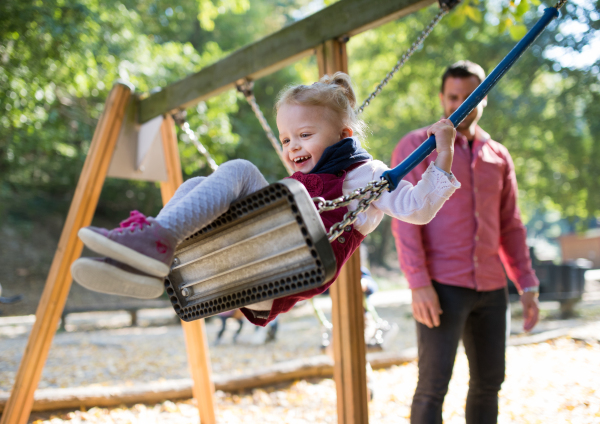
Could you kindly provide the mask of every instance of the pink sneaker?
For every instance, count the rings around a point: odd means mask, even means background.
[[[171,233],[151,217],[147,218],[138,211],[132,211],[129,218],[121,223],[119,228],[111,230],[91,226],[79,229],[78,235],[85,245],[96,252],[130,266],[144,273],[157,277],[165,277],[169,273],[177,241]]]
[[[71,272],[74,279],[77,283],[93,291],[109,294],[126,296],[144,299],[152,299],[161,296],[164,290],[164,279],[155,277],[142,273],[131,267],[109,258],[86,258],[78,258],[71,266]]]

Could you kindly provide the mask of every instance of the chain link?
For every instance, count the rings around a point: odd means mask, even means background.
[[[359,188],[354,191],[353,192],[333,200],[326,200],[321,197],[316,197],[312,199],[317,205],[318,212],[321,213],[327,211],[334,210],[338,208],[348,206],[352,201],[362,199],[375,189],[378,189],[381,185],[383,180],[381,181],[370,181],[365,187]],[[384,181],[386,185],[388,181]]]
[[[387,180],[382,180],[374,183],[367,195],[360,200],[356,209],[345,214],[341,222],[334,224],[330,229],[328,235],[328,239],[330,243],[337,239],[344,232],[346,227],[354,223],[357,219],[359,214],[365,211],[370,207],[371,203],[377,200],[382,195],[388,184]]]
[[[277,153],[279,158],[286,169],[289,175],[293,174],[293,170],[288,163],[284,160],[282,151],[278,140],[268,123],[257,102],[253,93],[253,81],[247,80],[243,83],[237,85],[237,89],[242,93],[250,105],[270,142]]]
[[[427,26],[405,54],[400,58],[392,70],[391,70],[370,95],[356,111],[357,115],[363,112],[365,107],[369,105],[372,100],[380,93],[385,85],[392,79],[394,75],[405,63],[423,42],[443,17],[449,12],[449,8],[444,7],[440,11],[433,19],[429,25]]]
[[[312,199],[315,203],[319,214],[326,211],[337,209],[341,207],[348,206],[353,200],[359,200],[358,207],[354,211],[350,211],[345,214],[342,221],[335,224],[331,227],[328,236],[330,242],[334,241],[344,232],[344,228],[356,221],[358,215],[368,209],[371,203],[378,199],[389,184],[387,180],[381,179],[382,180],[369,182],[366,186],[358,189],[344,196],[331,200],[326,200],[321,197],[316,197]]]
[[[205,147],[201,143],[196,135],[191,129],[186,119],[187,112],[184,110],[176,113],[172,115],[175,122],[181,129],[186,135],[189,140],[194,144],[197,149],[206,159],[207,163],[214,173],[218,167],[218,166],[210,154]]]

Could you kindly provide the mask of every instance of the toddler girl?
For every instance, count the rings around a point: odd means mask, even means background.
[[[163,278],[168,275],[176,246],[187,237],[204,227],[226,211],[232,201],[269,185],[257,168],[246,160],[233,160],[222,164],[210,177],[198,177],[187,180],[155,218],[147,217],[136,211],[115,230],[92,227],[81,228],[78,235],[87,247],[107,257],[103,258],[79,258],[72,266],[73,277],[80,284],[94,291],[143,298],[154,298],[163,294]],[[339,72],[311,85],[299,85],[283,90],[276,105],[278,130],[284,158],[295,172],[291,177],[304,185],[311,196],[331,200],[347,194],[377,179],[389,169],[383,162],[375,160],[361,147],[357,136],[361,136],[364,126],[353,111],[357,101],[348,75]],[[255,324],[264,325],[281,313],[289,310],[297,301],[310,298],[325,291],[336,278],[342,266],[367,235],[375,229],[385,214],[415,224],[427,224],[449,197],[460,185],[450,172],[452,161],[455,130],[449,119],[443,119],[430,127],[428,133],[436,135],[437,159],[428,166],[417,186],[402,180],[394,191],[384,193],[346,229],[345,234],[332,243],[337,265],[336,276],[322,286],[303,293],[261,302],[242,308],[247,318]],[[327,231],[349,210],[356,209],[358,202],[354,201],[347,207],[325,212],[320,215]]]

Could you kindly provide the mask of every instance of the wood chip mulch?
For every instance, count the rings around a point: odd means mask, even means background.
[[[499,424],[518,423],[600,423],[600,343],[595,339],[582,339],[563,337],[539,344],[509,347],[507,351],[507,374],[500,398]],[[294,424],[337,423],[335,385],[331,378],[317,381],[298,381],[286,387],[257,389],[241,394],[217,392],[215,397],[217,422],[221,424],[289,423]],[[103,424],[107,423],[130,424],[188,424],[199,423],[198,413],[193,400],[178,402],[167,401],[154,405],[138,405],[108,409],[100,408],[49,415],[32,414],[31,424]],[[416,384],[417,367],[415,362],[374,372],[375,398],[369,405],[370,423],[409,423],[411,398]],[[464,423],[464,410],[466,393],[468,389],[468,367],[465,355],[461,351],[457,358],[454,374],[444,407],[444,420],[445,424]]]

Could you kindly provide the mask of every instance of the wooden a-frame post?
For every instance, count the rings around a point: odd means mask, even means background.
[[[360,254],[358,249],[343,267],[336,282],[331,287],[333,335],[332,339],[334,355],[334,379],[336,385],[338,424],[368,424],[368,405],[366,381],[366,352],[364,336],[364,326],[363,295],[361,287]],[[327,74],[331,75],[338,71],[348,73],[348,63],[345,41],[331,40],[317,48],[317,59],[320,76]]]
[[[1,424],[27,424],[34,401],[34,394],[39,382],[72,282],[70,266],[81,254],[83,245],[76,235],[80,228],[90,225],[95,211],[126,112],[126,108],[132,95],[132,86],[117,82],[111,91],[106,102],[104,111],[97,125],[93,138],[69,211],[36,314],[36,319],[9,398],[2,414]],[[211,381],[207,343],[203,319],[190,323],[184,323],[187,350],[194,384],[193,393],[198,405],[202,424],[215,424],[213,400],[214,387]],[[182,177],[173,120],[168,116],[162,123],[161,130],[168,180],[160,185],[163,202],[167,202],[182,182]]]
[[[84,246],[77,236],[77,232],[81,227],[89,225],[92,219],[125,113],[126,106],[132,93],[132,88],[124,84],[116,84],[111,91],[107,100],[104,111],[97,125],[93,138],[69,211],[36,313],[36,319],[28,340],[27,346],[21,362],[11,394],[2,415],[1,424],[26,424],[33,404],[34,393],[38,385],[51,344],[68,295],[72,280],[70,270],[71,263],[79,257]]]
[[[207,337],[206,336],[204,319],[189,322],[182,322],[186,343],[188,362],[193,381],[193,395],[196,400],[200,415],[200,424],[216,424],[213,395],[215,390],[212,380]],[[181,167],[174,121],[168,114],[161,125],[161,131],[168,177],[168,181],[161,184],[161,192],[163,204],[167,203],[173,196],[178,187],[183,183]]]

